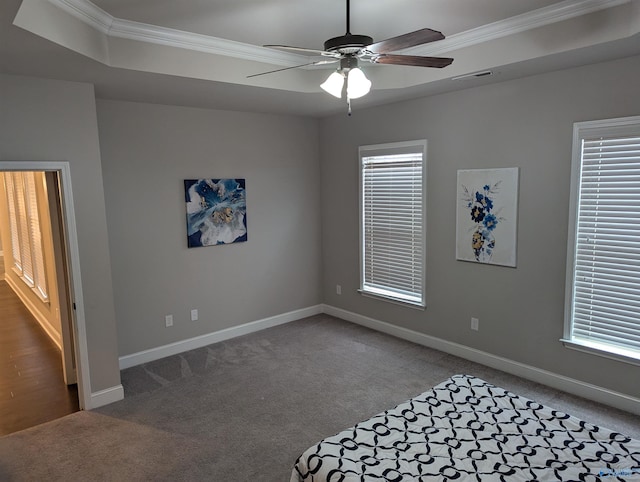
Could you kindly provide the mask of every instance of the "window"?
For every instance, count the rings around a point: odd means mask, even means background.
[[[361,293],[419,306],[424,306],[425,211],[426,140],[359,147],[360,167],[360,203]]]
[[[46,280],[37,196],[37,180],[42,180],[41,176],[33,172],[7,172],[4,176],[5,180],[11,237],[11,247],[14,263],[14,269],[21,277],[25,283],[36,291],[40,298],[46,301],[48,297]]]
[[[640,116],[602,121],[584,122],[574,124],[574,141],[572,175],[570,225],[568,256],[565,327],[563,342],[567,346],[640,365]]]

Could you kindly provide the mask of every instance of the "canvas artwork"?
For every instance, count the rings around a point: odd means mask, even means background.
[[[456,259],[465,261],[514,267],[516,266],[516,253],[518,188],[519,168],[502,168],[500,169],[487,169],[459,170],[457,176],[457,204]]]
[[[242,242],[247,240],[246,200],[245,179],[192,179],[184,181],[187,216],[187,236],[189,248]]]

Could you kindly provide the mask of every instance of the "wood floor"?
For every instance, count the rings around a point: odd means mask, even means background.
[[[38,324],[4,280],[0,280],[0,436],[28,428],[63,416],[78,411],[77,385],[66,387],[63,377],[60,351]]]

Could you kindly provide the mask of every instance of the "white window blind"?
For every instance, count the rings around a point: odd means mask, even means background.
[[[32,172],[24,172],[24,176],[28,217],[29,239],[28,246],[30,249],[33,268],[33,283],[40,296],[45,299],[47,298],[47,292],[44,257],[39,210],[36,181],[36,173]]]
[[[580,147],[580,166],[578,184],[570,314],[569,341],[596,350],[601,350],[610,354],[640,360],[640,119],[636,135],[629,135],[628,125],[624,129],[625,135],[615,135],[615,131],[608,130],[602,136],[595,132],[585,132],[579,137]]]
[[[19,172],[15,172],[11,174],[16,195],[16,204],[17,210],[15,214],[17,220],[19,241],[19,245],[21,260],[22,275],[28,285],[33,286],[33,268],[31,252],[29,245],[29,221],[27,211],[27,198],[23,175]]]
[[[11,173],[5,173],[5,183],[7,198],[7,203],[9,211],[9,220],[11,239],[11,246],[14,265],[17,271],[22,275],[22,263],[20,251],[20,243],[18,222],[17,217],[16,196],[13,179]]]
[[[424,256],[424,159],[425,143],[408,148],[404,143],[400,145],[391,144],[387,149],[374,146],[375,155],[368,155],[366,148],[361,149],[361,234],[361,291],[368,293],[414,304],[422,305],[424,301],[424,276],[423,272]]]
[[[37,189],[37,177],[35,172],[13,172],[5,174],[5,180],[11,237],[12,251],[15,270],[27,285],[35,289],[38,295],[44,300],[48,299],[43,247],[42,240]]]

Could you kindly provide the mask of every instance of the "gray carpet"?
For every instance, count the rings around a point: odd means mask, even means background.
[[[298,454],[322,439],[423,392],[455,373],[466,373],[592,422],[640,439],[640,421],[634,415],[584,400],[507,374],[324,315],[319,315],[122,371],[126,400],[93,411],[76,413],[49,423],[0,438],[0,481],[42,480],[173,481],[187,480],[287,482]]]

